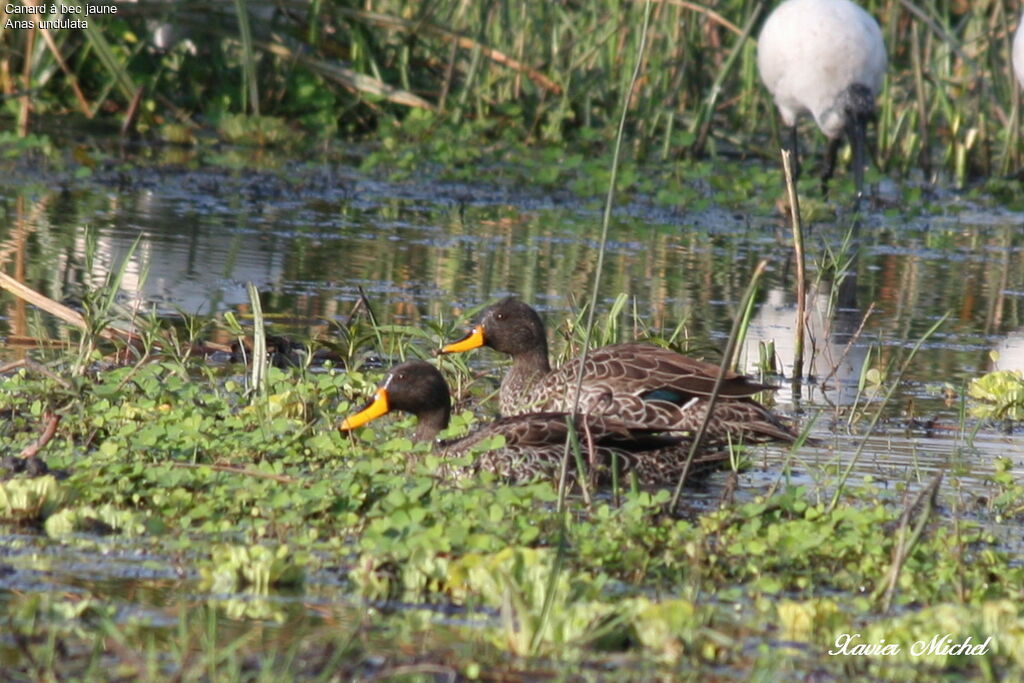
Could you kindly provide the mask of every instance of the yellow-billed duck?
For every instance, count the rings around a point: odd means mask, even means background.
[[[505,480],[519,482],[537,478],[555,478],[559,472],[566,440],[569,436],[568,415],[563,412],[536,412],[501,418],[483,426],[465,437],[437,443],[440,453],[447,458],[462,458],[480,443],[497,436],[504,437],[504,445],[480,453],[470,469],[491,471]],[[674,485],[682,471],[692,441],[680,436],[652,433],[646,429],[635,429],[625,421],[609,416],[579,416],[576,428],[580,445],[596,468],[596,479],[599,485],[610,483],[613,457],[617,457],[619,471],[625,476],[632,471],[643,486]],[[350,431],[394,410],[410,413],[419,418],[413,439],[420,441],[431,441],[448,426],[451,409],[449,388],[441,373],[426,361],[412,360],[393,367],[379,386],[372,401],[360,411],[346,418],[339,429]],[[700,453],[691,465],[690,474],[705,473],[729,461],[726,453]]]
[[[612,416],[650,429],[689,433],[696,432],[704,418],[709,397],[719,373],[719,367],[652,344],[635,342],[604,346],[588,352],[583,369],[583,379],[578,408],[584,414]],[[512,366],[503,379],[499,394],[499,409],[504,416],[530,411],[572,411],[580,360],[575,358],[556,370],[550,367],[544,324],[534,309],[512,296],[486,308],[468,336],[441,349],[441,353],[465,352],[485,345],[512,357]],[[750,442],[795,441],[799,434],[768,409],[751,398],[754,394],[775,389],[732,371],[726,375],[705,438],[719,444],[730,440]]]

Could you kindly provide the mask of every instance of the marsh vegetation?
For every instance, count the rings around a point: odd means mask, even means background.
[[[137,3],[91,19],[89,30],[0,34],[5,112],[17,126],[2,137],[3,258],[8,279],[50,299],[4,294],[0,440],[8,471],[0,485],[0,664],[13,679],[565,678],[748,677],[1015,677],[1022,669],[1020,518],[1024,505],[1019,427],[1022,300],[1019,94],[1008,65],[1017,10],[999,2],[868,2],[891,52],[867,178],[871,200],[857,216],[850,212],[851,174],[840,171],[831,200],[822,200],[812,173],[800,184],[806,247],[808,331],[802,374],[793,368],[795,273],[790,219],[779,212],[778,141],[771,101],[757,81],[752,37],[767,8],[755,2],[664,3],[252,3]],[[718,363],[735,319],[747,319],[738,367],[779,386],[772,408],[809,427],[816,446],[746,448],[673,510],[670,489],[630,487],[560,498],[555,481],[509,485],[485,471],[453,481],[430,445],[411,442],[412,420],[388,417],[346,436],[335,429],[343,417],[363,405],[389,365],[425,357],[461,334],[480,307],[513,292],[543,311],[556,365],[590,345],[643,338]],[[501,362],[487,354],[437,360],[456,397],[451,436],[490,420]],[[841,634],[861,634],[845,645],[898,643],[900,655],[829,655]],[[268,334],[269,362],[247,365],[258,326]],[[769,261],[749,312],[741,306],[744,290],[762,259]],[[982,654],[957,654],[952,645],[991,637]],[[611,186],[614,199],[604,231],[600,208]]]

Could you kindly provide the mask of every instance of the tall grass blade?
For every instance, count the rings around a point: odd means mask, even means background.
[[[568,417],[570,434],[574,431],[583,379],[583,371],[594,322],[594,312],[596,308],[601,274],[606,249],[620,156],[629,106],[629,95],[634,89],[640,74],[647,42],[647,37],[653,5],[651,0],[647,0],[644,9],[644,17],[636,60],[629,88],[622,98],[620,119],[614,149],[609,184],[602,221],[602,227],[591,295],[590,309],[588,313],[580,366],[572,409]],[[567,438],[563,454],[559,478],[557,510],[560,520],[558,553],[549,580],[541,615],[530,649],[535,653],[540,644],[540,636],[546,629],[554,600],[554,595],[565,549],[567,532],[565,503],[567,494],[566,480],[572,440]],[[582,470],[577,473],[577,480],[583,482],[585,478]]]
[[[783,168],[790,205],[793,236],[794,255],[796,263],[796,297],[797,303],[794,348],[793,373],[793,396],[799,398],[804,369],[803,359],[804,349],[806,314],[806,294],[805,257],[803,239],[803,229],[798,195],[793,175],[791,152],[786,149],[781,150]],[[855,201],[859,203],[859,195]]]
[[[702,154],[708,138],[716,109],[718,100],[723,88],[724,81],[732,71],[758,18],[763,10],[764,2],[759,2],[749,16],[742,30],[727,58],[711,86],[693,127],[696,132],[696,137],[691,149],[694,155]]]
[[[137,87],[127,70],[126,65],[117,58],[107,39],[103,30],[103,26],[95,21],[89,21],[87,27],[82,29],[84,35],[100,61],[108,72],[114,79],[127,103],[134,97]],[[77,0],[70,0],[83,9],[84,15],[85,5]]]
[[[258,289],[253,282],[247,282],[246,287],[253,313],[253,344],[251,378],[251,384],[254,399],[265,397],[267,393],[267,384],[268,358],[266,342],[265,323]]]
[[[248,103],[248,112],[256,116],[260,115],[256,60],[247,4],[246,0],[234,0],[238,22],[239,36],[242,48],[242,55],[243,79],[241,100],[243,104]]]
[[[34,47],[36,31],[30,29],[27,33],[24,61],[22,67],[22,84],[23,94],[20,98],[16,126],[18,137],[24,137],[28,136],[31,107],[32,76],[35,51]]]

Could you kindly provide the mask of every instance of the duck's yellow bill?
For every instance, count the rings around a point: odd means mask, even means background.
[[[389,406],[387,394],[387,390],[381,386],[376,392],[373,401],[363,409],[357,413],[346,418],[338,428],[342,431],[349,431],[357,428],[389,412]]]
[[[441,349],[441,353],[451,353],[464,352],[484,346],[485,342],[483,325],[476,325],[473,329],[467,336],[460,340],[447,345]]]

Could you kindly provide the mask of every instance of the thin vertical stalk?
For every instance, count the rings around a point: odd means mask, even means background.
[[[27,137],[31,106],[31,98],[32,84],[31,79],[35,39],[37,29],[28,30],[25,46],[25,55],[23,65],[22,79],[23,95],[20,99],[17,122],[17,132],[19,137]]]
[[[912,58],[915,88],[915,100],[918,111],[918,129],[920,137],[920,152],[919,159],[926,181],[931,181],[931,154],[925,90],[924,69],[921,53],[922,49],[921,38],[917,22],[911,24],[911,54]]]
[[[1019,165],[1020,153],[1020,130],[1021,88],[1012,67],[1012,50],[1013,34],[1010,29],[1007,17],[1008,13],[1004,13],[1004,19],[1003,24],[1006,35],[1006,53],[1009,57],[1011,106],[1009,120],[1005,130],[1006,135],[1000,172],[1003,176],[1009,173],[1012,165]]]
[[[268,363],[264,319],[258,290],[254,283],[248,281],[246,286],[253,312],[253,344],[251,382],[254,398],[266,396],[267,370]]]
[[[937,495],[945,472],[939,471],[929,484],[918,493],[913,500],[905,509],[901,517],[892,554],[892,561],[886,577],[876,588],[870,598],[875,601],[881,599],[882,612],[886,614],[890,610],[901,572],[908,557],[921,538],[925,527],[931,518],[937,506]],[[918,514],[913,530],[909,530],[913,513],[918,507],[922,508]]]
[[[574,430],[583,379],[583,373],[593,325],[601,273],[606,247],[625,125],[631,94],[638,80],[646,46],[652,8],[652,0],[647,0],[644,9],[644,17],[637,57],[629,88],[623,93],[619,123],[614,148],[611,171],[603,216],[597,263],[595,267],[590,308],[584,333],[584,342],[572,410],[567,418],[571,434]],[[556,512],[559,518],[558,550],[548,583],[541,615],[531,643],[531,651],[536,652],[541,640],[540,635],[545,629],[551,613],[557,581],[565,552],[567,535],[565,503],[567,492],[566,480],[572,439],[566,439],[559,477],[558,498]],[[580,470],[577,474],[577,480],[582,482],[586,479]]]
[[[463,79],[462,88],[458,98],[454,113],[457,122],[462,122],[470,95],[478,78],[478,73],[481,68],[482,54],[482,46],[486,41],[485,30],[494,5],[490,2],[480,4],[479,9],[481,21],[475,37],[475,43],[470,52],[470,65]]]
[[[315,45],[319,43],[321,25],[321,21],[320,17],[324,0],[311,0],[307,13],[306,41],[311,45]]]
[[[676,510],[685,481],[688,476],[692,462],[703,440],[722,386],[732,362],[744,316],[739,314],[734,320],[730,333],[716,380],[711,394],[707,401],[707,406],[704,418],[691,444],[687,458],[671,499],[668,510],[670,514]],[[761,278],[768,264],[767,260],[763,259],[756,266],[749,282],[740,306],[740,310],[746,310],[754,296]]]
[[[127,101],[133,98],[138,89],[127,70],[127,62],[118,59],[110,45],[99,21],[90,21],[87,27],[81,30],[83,34],[101,62],[113,78],[116,84]],[[84,11],[87,5],[80,0],[71,0]],[[145,45],[145,41],[139,41],[139,49]],[[101,103],[97,101],[97,106]]]
[[[793,396],[799,397],[804,365],[804,349],[806,310],[806,280],[803,229],[798,195],[794,184],[791,153],[788,149],[781,150],[783,167],[790,204],[796,271],[797,303],[793,368]]]
[[[239,28],[239,33],[242,49],[242,64],[243,70],[242,99],[243,107],[248,100],[248,111],[254,115],[259,116],[260,112],[254,49],[246,0],[235,0],[235,5]]]

